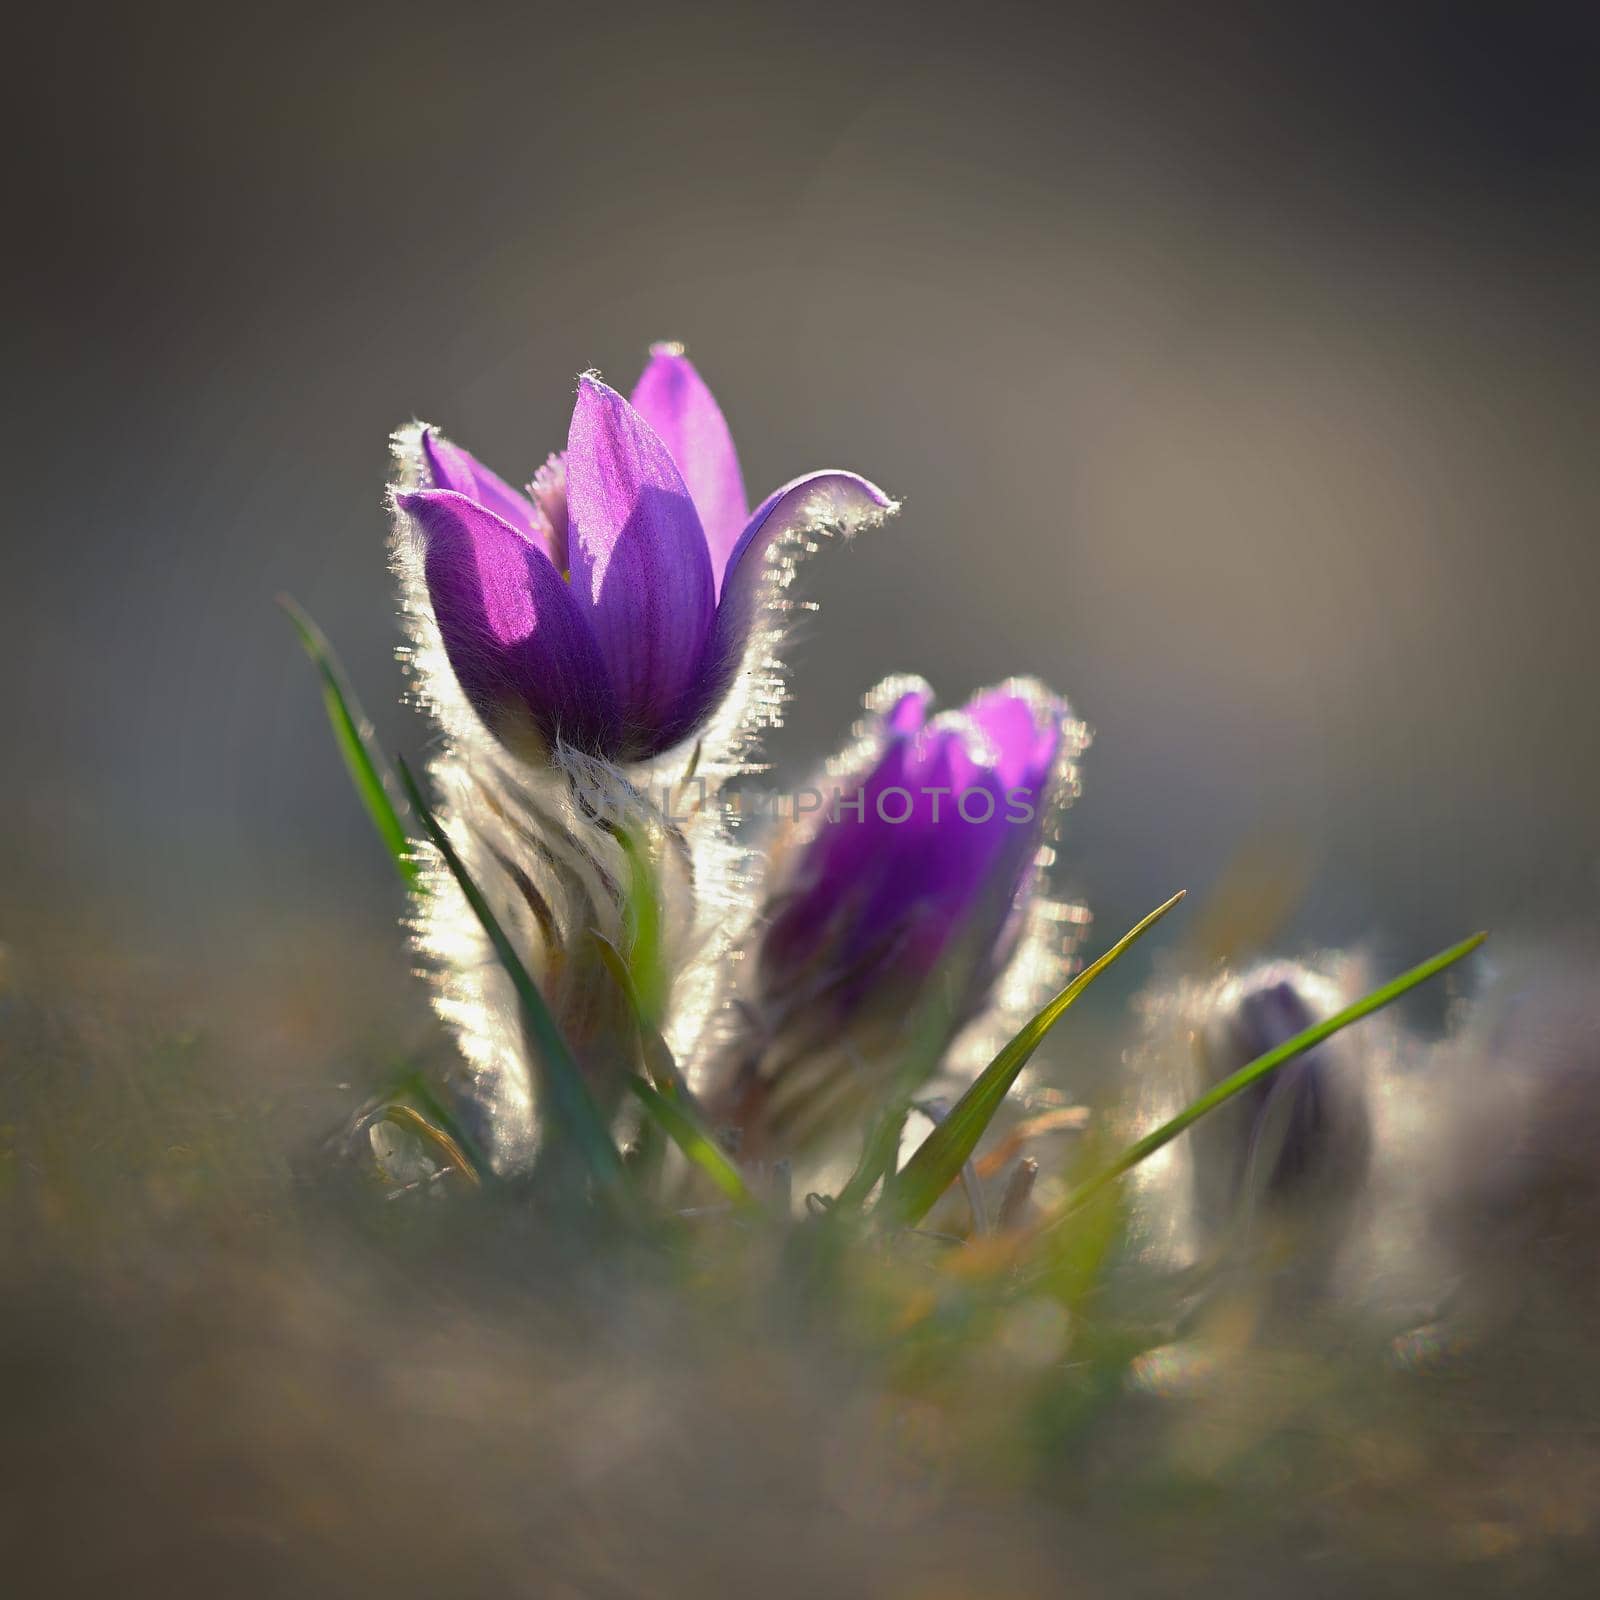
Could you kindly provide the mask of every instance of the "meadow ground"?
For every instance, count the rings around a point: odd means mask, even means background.
[[[638,1596],[717,1593],[951,1596],[1584,1592],[1600,1501],[1600,1446],[1587,1326],[1549,1299],[1471,1350],[1397,1348],[1385,1334],[1339,1313],[1265,1318],[1241,1296],[1210,1314],[1203,1361],[1168,1340],[1176,1302],[1106,1265],[1070,1320],[1013,1299],[1003,1313],[938,1240],[830,1252],[811,1223],[779,1231],[713,1220],[674,1240],[640,1241],[439,1182],[399,1195],[329,1138],[396,1067],[445,1050],[387,929],[305,927],[270,914],[228,949],[178,961],[36,918],[6,945],[0,1012],[5,1414],[0,1542],[13,1593]]]

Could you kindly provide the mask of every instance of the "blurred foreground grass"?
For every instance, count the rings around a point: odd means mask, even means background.
[[[336,1159],[327,1139],[400,1066],[444,1050],[389,934],[269,919],[212,959],[178,964],[85,943],[79,930],[34,920],[5,946],[0,991],[0,1360],[6,1379],[0,1530],[7,1593],[640,1596],[737,1593],[926,1596],[1591,1592],[1600,1473],[1590,1326],[1545,1314],[1463,1354],[1422,1334],[1404,1346],[1339,1309],[1277,1317],[1243,1286],[1187,1320],[1180,1292],[1118,1250],[1120,1205],[1101,1205],[1057,1265],[1069,1293],[997,1293],[1004,1245],[913,1236],[892,1247],[854,1245],[820,1219],[783,1230],[712,1216],[672,1237],[632,1242],[441,1181],[394,1197],[367,1162]]]

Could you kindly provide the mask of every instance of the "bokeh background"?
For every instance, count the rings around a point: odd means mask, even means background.
[[[1181,884],[1204,891],[1250,839],[1287,841],[1311,879],[1287,938],[1375,938],[1407,957],[1474,927],[1592,916],[1598,863],[1596,407],[1600,16],[1590,5],[1466,5],[419,7],[53,6],[26,23],[13,93],[13,456],[0,663],[8,689],[0,827],[10,923],[40,896],[139,942],[194,950],[285,913],[383,930],[396,897],[326,736],[309,669],[271,600],[290,589],[333,636],[388,747],[417,751],[428,730],[402,707],[381,500],[389,428],[420,414],[514,475],[562,442],[576,372],[592,364],[626,387],[652,339],[685,340],[732,418],[753,492],[820,464],[864,469],[905,500],[897,524],[813,564],[806,581],[823,608],[796,658],[799,700],[774,755],[795,777],[844,736],[862,690],[889,670],[920,670],[951,698],[1014,671],[1049,679],[1097,730],[1066,852],[1072,887],[1118,928]]]
[[[733,421],[753,493],[813,466],[862,469],[904,500],[897,522],[811,563],[792,714],[771,753],[791,781],[843,740],[863,691],[888,671],[922,671],[949,697],[1024,671],[1065,690],[1096,731],[1061,866],[1107,938],[1177,889],[1279,888],[1278,948],[1358,943],[1389,973],[1483,925],[1503,949],[1595,931],[1600,450],[1600,10],[1589,4],[1354,3],[689,5],[86,5],[60,0],[7,27],[9,491],[0,586],[0,998],[0,1586],[31,1594],[1015,1595],[1247,1594],[1558,1593],[1551,1556],[1600,1529],[1590,1314],[1545,1318],[1561,1361],[1516,1342],[1485,1385],[1324,1384],[1322,1351],[1304,1364],[1323,1411],[1198,1408],[1175,1501],[1151,1490],[1153,1419],[1068,1450],[1043,1499],[1018,1491],[1007,1453],[1050,1419],[1003,1419],[975,1490],[927,1496],[886,1461],[874,1382],[802,1297],[656,1294],[653,1263],[590,1261],[537,1215],[351,1202],[322,1143],[380,1083],[446,1055],[396,927],[402,897],[329,741],[313,675],[272,597],[293,592],[332,635],[387,748],[418,755],[431,735],[401,695],[382,499],[390,428],[421,415],[515,477],[563,441],[576,373],[594,364],[626,388],[652,340],[685,340]],[[1062,1079],[1078,1094],[1117,1062],[1127,991],[1194,933],[1174,919],[1074,1016]],[[1529,1010],[1562,1052],[1579,1040],[1593,957],[1575,954]],[[1301,1394],[1268,1362],[1256,1401]],[[1578,1548],[1567,1593],[1591,1594],[1593,1558]]]

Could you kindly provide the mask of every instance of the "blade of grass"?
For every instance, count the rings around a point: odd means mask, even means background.
[[[310,616],[289,595],[281,594],[276,600],[294,625],[302,645],[320,675],[326,713],[352,783],[408,889],[422,892],[421,873],[411,854],[411,842],[393,800],[381,758],[376,752],[371,725],[363,715],[330,644]]]
[[[845,1212],[854,1210],[864,1204],[879,1179],[888,1171],[898,1151],[909,1111],[909,1101],[897,1099],[891,1102],[889,1109],[879,1115],[870,1129],[857,1165],[835,1200],[835,1209]]]
[[[723,1193],[739,1205],[755,1205],[755,1200],[732,1161],[683,1102],[668,1098],[638,1076],[630,1075],[626,1083],[648,1115],[673,1141],[690,1161],[700,1168]]]
[[[872,1124],[858,1164],[835,1200],[835,1209],[842,1214],[862,1207],[876,1184],[893,1170],[915,1093],[934,1074],[949,1034],[954,1008],[949,983],[937,986],[912,1022],[910,1042],[902,1058],[883,1111]]]
[[[1035,1237],[1037,1223],[1030,1222],[1018,1230],[1019,1255],[1032,1251],[1040,1279],[1074,1318],[1080,1315],[1101,1283],[1110,1260],[1125,1233],[1130,1214],[1128,1196],[1120,1184],[1102,1190],[1080,1213],[1073,1228],[1051,1232],[1042,1249]],[[1095,1123],[1070,1162],[1065,1179],[1073,1186],[1098,1172],[1115,1148],[1107,1143],[1109,1119],[1101,1117]]]
[[[445,1133],[467,1158],[479,1180],[493,1181],[492,1168],[480,1147],[435,1089],[425,1073],[417,1068],[408,1066],[391,1081],[386,1091],[386,1098],[393,1104],[414,1103],[426,1119]]]
[[[618,826],[615,833],[629,865],[628,918],[629,946],[627,960],[641,1025],[658,1032],[666,1005],[668,987],[664,965],[661,893],[656,873],[647,851],[629,830]]]
[[[618,1150],[542,994],[424,798],[404,759],[397,764],[412,809],[455,879],[517,991],[555,1128],[568,1138],[598,1186],[617,1196],[624,1191],[625,1175]]]
[[[1090,984],[1179,903],[1186,893],[1182,890],[1143,919],[1103,955],[1078,975],[1015,1035],[969,1087],[946,1118],[931,1132],[894,1180],[887,1184],[878,1208],[886,1221],[903,1226],[916,1225],[959,1174],[1024,1066],[1060,1018]]]
[[[893,1177],[906,1123],[916,1095],[934,1075],[952,1035],[958,1007],[958,995],[968,992],[979,952],[976,928],[987,925],[987,916],[979,916],[945,963],[937,982],[928,986],[913,1012],[906,1031],[907,1043],[897,1064],[883,1108],[871,1125],[856,1167],[835,1200],[834,1211],[849,1215],[862,1207],[881,1178],[886,1181]]]
[[[1114,1161],[1067,1196],[1055,1213],[1040,1224],[1043,1229],[1056,1227],[1149,1156],[1168,1143],[1202,1117],[1271,1072],[1355,1022],[1384,1007],[1474,952],[1488,936],[1482,931],[1418,965],[1340,1012],[1309,1028],[1223,1080],[1162,1125],[1126,1148]]]
[[[626,1000],[640,1037],[641,1053],[650,1082],[668,1098],[692,1100],[685,1081],[664,1038],[646,1016],[627,962],[610,940],[597,930],[591,930],[590,936],[605,966]]]
[[[432,1122],[415,1108],[397,1102],[385,1108],[382,1119],[412,1131],[430,1143],[447,1164],[454,1169],[474,1188],[482,1188],[482,1182],[476,1169],[460,1145],[442,1128]]]

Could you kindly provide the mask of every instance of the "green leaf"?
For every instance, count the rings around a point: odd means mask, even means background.
[[[884,1108],[870,1129],[857,1165],[836,1199],[835,1210],[844,1213],[861,1208],[879,1179],[891,1173],[900,1148],[904,1129],[914,1095],[933,1074],[949,1038],[955,1009],[951,993],[954,984],[947,982],[934,988],[911,1023],[909,1044],[901,1059]]]
[[[927,1137],[894,1180],[887,1185],[878,1207],[887,1221],[910,1227],[921,1220],[960,1172],[1015,1081],[1044,1038],[1087,987],[1185,897],[1182,890],[1142,920],[1105,954],[1078,975],[1017,1033],[969,1087],[946,1118]]]
[[[1254,1083],[1342,1029],[1384,1007],[1474,952],[1489,935],[1482,931],[1426,961],[1324,1021],[1309,1028],[1224,1079],[1161,1126],[1130,1145],[1110,1165],[1069,1194],[1054,1214],[1041,1225],[1046,1228],[1058,1226],[1117,1180],[1201,1118]]]
[[[627,963],[614,944],[598,930],[591,930],[590,937],[609,973],[623,994],[640,1036],[641,1054],[650,1080],[660,1092],[670,1098],[689,1099],[689,1091],[666,1041],[647,1017]]]
[[[652,1119],[673,1141],[690,1161],[700,1168],[724,1194],[739,1205],[755,1205],[755,1200],[734,1164],[683,1101],[669,1098],[638,1076],[630,1075],[626,1084]]]
[[[927,986],[906,1027],[906,1046],[901,1054],[881,1112],[870,1129],[856,1167],[835,1201],[834,1210],[843,1215],[864,1206],[878,1180],[892,1176],[913,1099],[935,1073],[948,1045],[957,1020],[958,995],[968,992],[979,953],[976,935],[965,936],[945,962],[936,982]],[[974,919],[974,927],[986,924],[986,918]]]
[[[618,1151],[578,1066],[543,996],[423,796],[411,771],[402,758],[398,769],[411,806],[463,893],[517,991],[539,1071],[540,1084],[556,1130],[569,1140],[598,1186],[616,1197],[625,1193],[625,1175]]]
[[[1105,1270],[1126,1230],[1130,1209],[1125,1185],[1115,1184],[1101,1190],[1079,1215],[1072,1228],[1051,1232],[1039,1252],[1039,1263],[1046,1287],[1074,1316],[1080,1315],[1102,1282]],[[1104,1146],[1105,1133],[1091,1130],[1074,1152],[1068,1181],[1072,1184],[1098,1171],[1110,1152]]]
[[[313,620],[290,596],[280,595],[276,601],[292,621],[304,648],[321,676],[325,709],[352,783],[409,890],[423,892],[420,869],[411,854],[411,842],[392,798],[383,763],[376,750],[371,724],[362,714],[332,648]]]
[[[647,851],[629,830],[619,826],[614,831],[629,865],[629,885],[627,907],[628,967],[641,1027],[658,1032],[670,989],[665,969],[661,893],[657,875]]]

